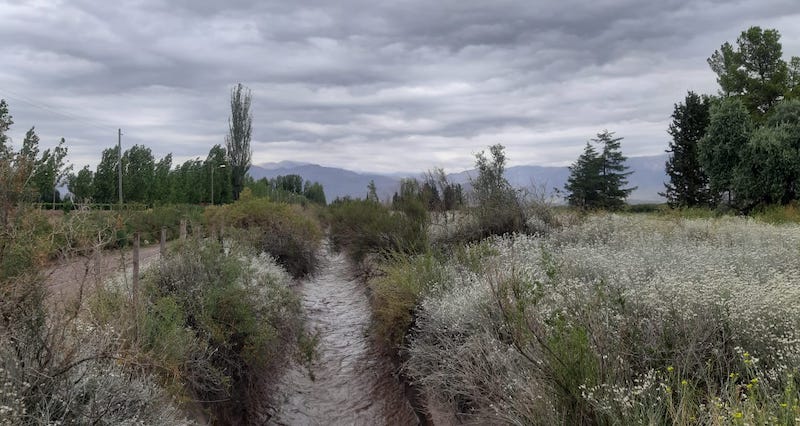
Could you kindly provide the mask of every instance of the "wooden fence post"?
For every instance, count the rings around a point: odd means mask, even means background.
[[[183,218],[180,222],[180,239],[184,241],[187,237],[187,220]]]
[[[139,251],[140,245],[140,235],[139,231],[134,233],[133,250],[133,269],[132,286],[133,298],[134,312],[138,313],[139,279],[139,273],[140,255]]]
[[[166,227],[162,227],[161,229],[160,236],[160,253],[161,257],[164,257],[166,253]]]

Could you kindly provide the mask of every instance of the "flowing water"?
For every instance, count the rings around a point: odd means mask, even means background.
[[[290,367],[278,384],[277,403],[271,425],[418,425],[417,418],[393,373],[392,362],[374,347],[369,337],[370,307],[364,287],[351,277],[347,262],[343,255],[327,253],[322,268],[315,277],[302,284],[303,306],[308,317],[309,329],[319,332],[318,357],[311,367],[313,380],[305,367],[295,364]]]

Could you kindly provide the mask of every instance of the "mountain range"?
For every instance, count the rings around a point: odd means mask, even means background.
[[[254,179],[267,178],[295,174],[306,180],[319,182],[323,185],[328,201],[344,196],[365,197],[367,190],[367,186],[372,179],[375,183],[380,199],[387,199],[398,189],[403,175],[397,174],[362,173],[340,168],[290,161],[277,162],[251,166],[249,173]],[[633,173],[629,176],[629,186],[637,187],[628,199],[630,203],[664,202],[664,198],[657,193],[664,191],[664,183],[668,180],[665,170],[666,154],[651,156],[629,157],[626,164]],[[526,165],[507,167],[505,174],[506,178],[515,188],[532,188],[552,195],[555,188],[562,189],[569,175],[569,169],[565,167]],[[447,175],[450,180],[469,187],[470,177],[475,177],[478,173],[473,169]],[[409,175],[405,177],[420,177]]]

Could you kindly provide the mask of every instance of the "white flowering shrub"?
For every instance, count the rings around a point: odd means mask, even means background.
[[[517,235],[491,239],[472,247],[440,267],[448,273],[420,303],[404,369],[429,399],[453,409],[464,421],[477,423],[554,424],[605,423],[613,424],[694,423],[718,424],[739,419],[753,423],[793,424],[800,411],[795,373],[800,364],[800,226],[773,226],[739,218],[692,220],[661,220],[642,216],[597,215],[550,231],[543,237]]]
[[[36,359],[34,354],[25,355],[9,353],[11,345],[0,337],[0,425],[42,424],[163,425],[178,425],[193,424],[184,417],[171,399],[149,375],[135,374],[121,363],[122,354],[113,351],[119,347],[119,335],[112,329],[100,329],[82,321],[77,321],[69,332],[69,340],[74,346],[59,348],[60,352],[49,355],[53,358],[45,372],[40,370],[41,361]]]
[[[200,401],[210,413],[214,422],[227,424],[260,423],[263,409],[268,404],[270,379],[278,366],[289,356],[294,355],[304,338],[300,302],[290,287],[293,279],[271,256],[257,253],[245,244],[231,244],[224,247],[213,241],[186,241],[165,258],[147,270],[142,280],[137,315],[118,315],[133,310],[124,306],[129,291],[118,284],[109,286],[98,294],[97,302],[93,304],[93,314],[103,324],[126,330],[125,339],[132,344],[128,349],[137,362],[151,367],[144,369],[157,376],[162,384],[181,397]]]

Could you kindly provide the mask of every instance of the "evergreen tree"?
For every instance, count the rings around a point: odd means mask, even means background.
[[[570,168],[571,174],[565,186],[567,193],[567,199],[570,205],[585,208],[619,209],[625,204],[625,200],[635,188],[623,188],[628,184],[627,177],[633,172],[627,172],[628,167],[624,164],[626,157],[620,152],[620,142],[623,138],[614,138],[614,133],[604,130],[587,143],[583,153]],[[602,149],[599,153],[593,146],[592,143],[599,145]]]
[[[597,134],[598,135],[592,141],[602,146],[602,150],[600,156],[600,170],[601,194],[599,207],[613,210],[621,208],[625,204],[625,200],[635,188],[622,188],[628,185],[627,177],[633,172],[628,172],[628,167],[624,164],[627,158],[622,155],[620,148],[620,142],[623,138],[614,138],[614,133],[605,130]]]
[[[573,164],[569,167],[570,175],[565,185],[565,189],[567,193],[566,199],[571,206],[582,208],[596,208],[599,204],[601,189],[600,171],[601,165],[599,155],[591,143],[587,142],[583,152]]]
[[[741,33],[736,42],[736,48],[726,41],[708,60],[709,65],[718,76],[717,80],[725,96],[737,96],[742,100],[754,119],[760,122],[773,106],[787,94],[794,90],[790,65],[796,60],[792,58],[788,64],[782,58],[782,48],[779,31],[772,29],[763,30],[759,27],[754,26]]]
[[[709,119],[710,98],[706,96],[700,96],[690,91],[686,97],[684,103],[675,104],[672,116],[672,122],[669,126],[668,132],[672,138],[667,151],[670,155],[666,163],[666,171],[671,181],[665,183],[665,192],[661,194],[666,197],[671,207],[687,207],[712,205],[714,198],[711,194],[709,186],[709,180],[700,164],[698,153],[698,143],[705,134]]]
[[[366,198],[367,201],[378,203],[379,202],[379,198],[378,198],[376,186],[374,180],[371,180],[368,185],[367,187],[368,191]]]

